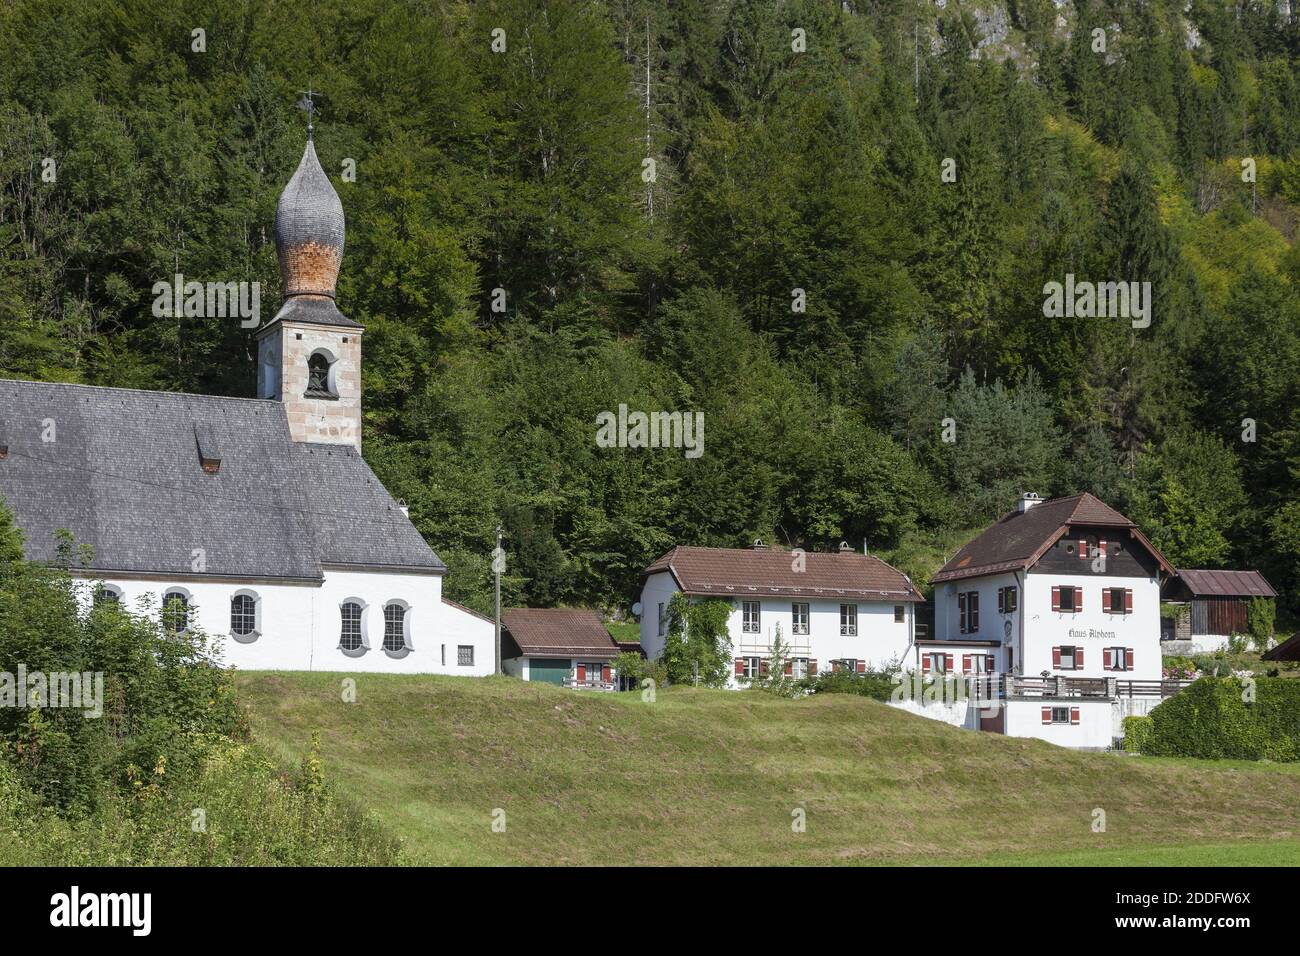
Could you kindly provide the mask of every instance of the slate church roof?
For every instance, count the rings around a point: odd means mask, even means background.
[[[0,379],[0,498],[13,512],[26,537],[26,557],[51,563],[57,559],[55,530],[68,529],[78,543],[94,547],[93,572],[149,572],[178,577],[194,574],[199,550],[207,575],[320,581],[324,564],[441,573],[446,569],[354,447],[292,442],[283,405],[270,401]],[[204,459],[220,461],[215,473],[204,468]]]

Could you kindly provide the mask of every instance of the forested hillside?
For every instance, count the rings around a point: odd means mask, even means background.
[[[199,280],[262,282],[265,319],[280,301],[273,228],[276,200],[303,150],[307,117],[293,106],[305,89],[317,90],[316,147],[349,217],[338,305],[365,326],[365,456],[452,569],[448,593],[482,609],[490,595],[489,553],[498,521],[509,530],[506,603],[628,605],[641,568],[673,544],[870,545],[914,570],[1011,505],[1017,492],[1094,492],[1138,521],[1175,565],[1260,567],[1300,612],[1300,248],[1300,12],[1283,0],[772,1],[768,0],[403,2],[398,0],[8,0],[0,5],[0,375],[252,396],[255,371],[254,333],[235,320],[155,318],[153,284],[178,272]],[[598,447],[595,415],[619,408],[705,413],[704,453]],[[1152,283],[1153,321],[1044,316],[1044,285],[1067,278]]]

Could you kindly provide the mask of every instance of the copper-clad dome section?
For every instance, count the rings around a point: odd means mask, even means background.
[[[285,296],[314,295],[334,297],[344,247],[345,219],[340,199],[321,166],[310,139],[297,169],[282,193],[277,207],[275,227],[277,249]]]

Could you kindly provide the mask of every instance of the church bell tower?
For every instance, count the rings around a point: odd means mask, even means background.
[[[344,249],[345,220],[341,201],[317,159],[309,124],[308,141],[300,163],[278,201],[275,224],[276,243],[285,299],[275,318],[257,333],[259,352],[257,397],[281,401],[285,407],[293,441],[361,446],[361,325],[341,314],[335,302],[336,284]]]

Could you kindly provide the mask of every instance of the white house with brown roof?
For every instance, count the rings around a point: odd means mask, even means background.
[[[915,606],[924,599],[904,574],[872,555],[855,553],[845,545],[836,553],[773,550],[757,544],[749,550],[678,546],[656,560],[644,571],[640,605],[641,644],[647,656],[654,659],[663,653],[668,626],[668,607],[679,591],[693,599],[722,599],[733,607],[728,623],[734,666],[730,686],[742,686],[765,670],[777,633],[788,647],[787,675],[810,676],[825,668],[865,671],[902,663],[908,656],[915,632]]]
[[[934,576],[935,640],[918,644],[911,668],[927,677],[955,671],[963,677],[977,673],[976,661],[1001,674],[1003,713],[987,729],[1047,739],[1070,747],[1109,747],[1123,715],[1143,712],[1174,689],[1163,686],[1159,612],[1161,582],[1175,571],[1133,522],[1088,493],[1048,501],[1027,493],[1014,510],[965,545]],[[1108,705],[1123,698],[1123,706]]]
[[[616,690],[618,677],[613,661],[623,649],[614,640],[595,610],[556,608],[551,609],[515,608],[503,612],[502,658],[504,671],[523,680],[550,683],[562,686],[600,690]]]

